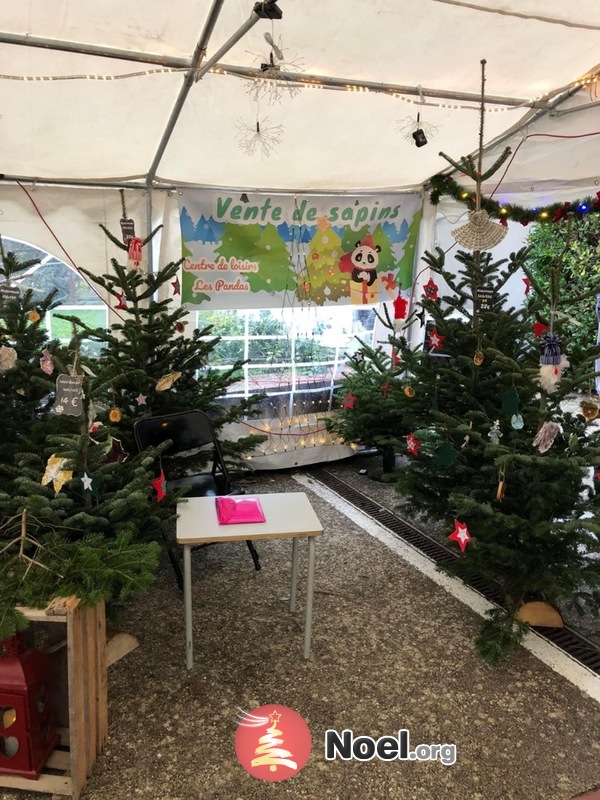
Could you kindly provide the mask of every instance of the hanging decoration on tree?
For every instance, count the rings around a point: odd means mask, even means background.
[[[432,349],[440,349],[445,339],[445,337],[438,333],[437,329],[433,328],[429,335],[428,340],[428,346]]]
[[[73,474],[72,470],[65,469],[68,462],[66,458],[59,457],[54,454],[48,458],[44,474],[41,480],[41,485],[46,485],[52,482],[56,493],[60,492],[64,484],[71,480]]]
[[[423,292],[426,299],[436,301],[434,300],[438,300],[439,286],[432,280],[434,279],[430,277],[427,283],[423,287]]]
[[[174,281],[171,282],[171,286],[173,287],[173,296],[176,296],[181,294],[181,283],[180,285],[179,277],[177,276]]]
[[[500,429],[500,423],[497,419],[493,424],[492,429],[488,432],[488,436],[493,444],[498,445],[500,444],[500,440],[503,435]]]
[[[33,324],[34,324],[38,323],[41,319],[41,314],[35,309],[30,310],[27,315],[29,321]]]
[[[505,467],[503,466],[499,469],[498,482],[499,480],[496,495],[496,499],[501,502],[505,497],[505,479],[506,481],[505,472]]]
[[[483,363],[485,359],[484,352],[480,349],[476,350],[473,357],[473,361],[476,366],[481,366]]]
[[[356,401],[356,396],[351,393],[347,393],[343,399],[342,404],[342,409],[353,409]]]
[[[124,449],[120,440],[110,437],[109,442],[110,445],[106,455],[106,463],[121,463],[128,459],[128,454]]]
[[[128,244],[128,267],[136,269],[140,268],[142,261],[142,247],[143,243],[141,238],[137,237],[132,237]]]
[[[444,467],[448,467],[452,465],[458,456],[459,454],[451,442],[445,442],[434,450],[433,455],[434,459],[439,466]]]
[[[247,123],[243,119],[239,119],[237,125],[238,133],[236,137],[240,149],[248,155],[252,157],[257,152],[263,157],[268,157],[274,152],[281,141],[283,136],[284,126],[271,124],[267,116],[261,120],[257,119],[255,123],[251,124]]]
[[[154,479],[151,483],[156,492],[156,501],[159,502],[163,500],[166,495],[166,479],[162,468],[160,474],[156,479]]]
[[[42,351],[42,355],[39,361],[41,370],[47,375],[51,375],[54,370],[54,364],[53,357],[50,351],[46,348]]]
[[[98,474],[89,474],[86,469],[77,475],[81,482],[83,493],[99,497],[99,491],[102,481],[102,475]]]
[[[462,247],[475,251],[488,250],[498,245],[506,237],[507,229],[501,225],[491,221],[487,212],[482,209],[481,196],[482,183],[494,174],[506,160],[510,154],[510,148],[506,148],[490,168],[483,172],[483,151],[485,108],[485,68],[486,62],[484,58],[481,62],[481,92],[478,154],[476,163],[471,155],[461,158],[459,163],[441,151],[441,156],[460,172],[465,174],[475,182],[475,208],[468,213],[469,223],[453,230],[452,234],[455,239]]]
[[[541,351],[540,360],[540,368],[539,381],[542,388],[549,393],[555,391],[557,385],[561,378],[563,370],[569,366],[569,362],[562,352],[561,341],[559,337],[550,331],[540,336],[540,347]]]
[[[390,382],[386,382],[379,388],[381,388],[381,392],[383,397],[386,398],[390,396],[391,392],[392,385]]]
[[[464,552],[467,545],[472,539],[471,535],[466,524],[454,519],[455,526],[453,531],[447,538],[450,540],[457,542],[462,552]]]
[[[118,310],[128,310],[128,307],[125,301],[125,294],[123,293],[119,293],[115,296],[117,297],[118,303],[116,307],[114,307]]]
[[[109,410],[108,419],[113,423],[117,423],[121,422],[123,416],[121,411],[118,407],[114,406]]]
[[[15,349],[4,345],[0,346],[0,372],[6,372],[15,366],[17,359],[17,353]]]
[[[181,333],[181,334],[185,332],[186,323],[180,320],[176,322],[175,327],[176,332]]]
[[[535,338],[539,338],[549,330],[549,326],[543,323],[539,322],[535,322],[533,326],[533,331]]]
[[[410,385],[408,385],[404,387],[403,392],[405,396],[409,398],[413,398],[415,395],[415,389]]]
[[[165,391],[171,388],[174,383],[181,377],[182,373],[177,371],[173,371],[159,378],[155,386],[155,390],[160,392]]]
[[[146,405],[147,403],[147,396],[146,396],[141,393],[140,392],[136,398],[136,402],[138,406]]]
[[[426,314],[425,309],[420,309],[422,310],[415,314],[415,316],[420,322],[420,327],[423,327],[425,324],[425,316]]]
[[[122,188],[120,191],[122,210],[122,218],[120,222],[123,244],[128,245],[131,239],[135,237],[135,225],[133,219],[128,218],[127,210],[125,200],[124,190]]]
[[[525,289],[524,294],[527,295],[530,293],[531,285],[531,280],[527,277],[522,279],[525,284]]]
[[[84,394],[81,376],[73,375],[60,374],[57,379],[56,386],[56,395],[53,409],[56,414],[63,414],[71,416],[78,416],[82,414]]]
[[[516,430],[521,430],[524,426],[524,420],[521,414],[517,412],[517,413],[513,414],[511,418],[511,427]]]
[[[598,417],[599,412],[599,408],[598,403],[591,398],[585,400],[580,403],[581,412],[584,417],[587,421],[592,421]]]
[[[403,328],[403,321],[406,317],[408,302],[401,294],[399,290],[398,295],[393,303],[394,311],[394,330],[397,332]]]
[[[418,455],[419,448],[421,444],[420,440],[416,439],[412,433],[407,436],[406,440],[407,448],[407,452],[415,456],[419,456]]]
[[[539,452],[542,454],[548,451],[552,446],[558,434],[561,430],[560,425],[552,421],[548,421],[543,423],[533,442],[533,446],[538,448]]]

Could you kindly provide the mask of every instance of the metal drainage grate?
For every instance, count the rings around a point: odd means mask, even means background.
[[[323,468],[316,468],[309,471],[312,477],[387,529],[417,549],[437,564],[445,563],[455,560],[459,557],[456,553],[412,525]],[[600,676],[600,649],[592,642],[568,627],[558,628],[535,628],[536,632],[562,650],[571,657]],[[501,595],[480,576],[474,575],[464,582],[492,602],[501,605]]]

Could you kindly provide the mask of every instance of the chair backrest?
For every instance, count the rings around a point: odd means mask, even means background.
[[[162,454],[166,459],[188,453],[192,454],[206,448],[212,464],[210,470],[213,475],[218,475],[223,482],[229,484],[229,477],[220,447],[210,417],[204,412],[196,409],[188,411],[148,418],[137,421],[134,426],[134,436],[137,447],[141,451],[149,447],[155,447],[170,439],[171,443]]]

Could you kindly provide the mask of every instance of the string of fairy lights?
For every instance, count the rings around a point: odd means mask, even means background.
[[[273,85],[292,85],[296,89],[343,91],[358,93],[375,93],[387,95],[406,103],[421,106],[427,106],[450,110],[458,110],[462,109],[479,110],[476,101],[471,105],[463,103],[442,101],[434,101],[431,96],[420,93],[417,98],[399,92],[397,88],[380,84],[375,85],[353,81],[344,83],[344,79],[336,80],[295,73],[291,74],[281,71],[279,77],[271,75],[266,76],[259,70],[253,70],[215,65],[208,71],[214,74],[235,77],[267,87]],[[0,80],[27,82],[87,81],[108,82],[134,79],[163,74],[189,73],[192,69],[185,67],[158,67],[115,74],[100,74],[88,73],[57,75],[34,75],[0,74]],[[531,106],[544,100],[544,94],[527,99],[515,105],[489,105],[485,110],[490,113],[507,112]],[[563,91],[575,90],[585,88],[595,91],[600,77],[600,72],[576,80],[563,87]]]

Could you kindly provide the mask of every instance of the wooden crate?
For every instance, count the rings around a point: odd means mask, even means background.
[[[19,608],[34,626],[34,634],[41,632],[47,643],[46,649],[52,658],[55,681],[57,719],[61,738],[37,781],[12,775],[0,774],[0,787],[34,791],[79,799],[98,756],[106,742],[108,731],[107,696],[106,640],[105,610],[103,602],[92,608],[82,608],[77,598],[54,600],[46,610]]]

